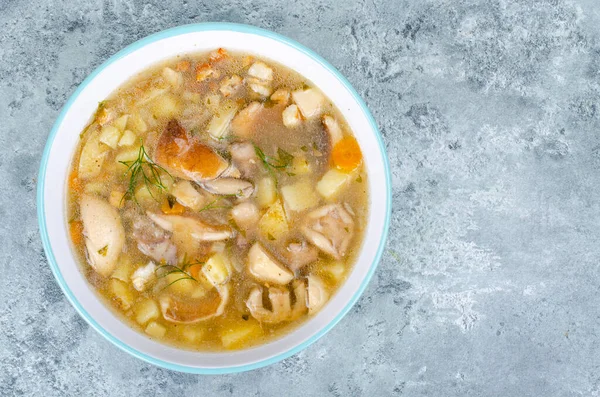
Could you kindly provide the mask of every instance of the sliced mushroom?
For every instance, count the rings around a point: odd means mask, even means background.
[[[191,298],[182,299],[166,294],[159,298],[160,307],[164,318],[169,322],[181,324],[192,324],[218,316],[222,315],[225,307],[229,299],[229,284],[210,289],[201,299],[189,299]]]
[[[346,253],[354,232],[354,222],[350,213],[340,204],[336,203],[323,206],[309,213],[306,217],[305,225],[300,230],[309,241],[323,251],[336,259],[341,259]]]
[[[155,153],[156,161],[173,175],[180,178],[200,182],[214,179],[223,173],[229,165],[227,161],[223,158],[210,147],[189,136],[185,129],[177,121],[173,119],[169,123],[159,138]]]
[[[86,194],[81,198],[80,205],[80,212],[83,225],[83,231],[88,260],[93,269],[101,275],[106,277],[112,273],[116,266],[118,258],[125,242],[125,233],[119,213],[116,208],[111,205],[106,201],[97,197],[91,196]]]
[[[170,192],[180,204],[189,208],[195,211],[201,209],[206,200],[204,196],[199,192],[195,189],[191,182],[186,180],[182,180],[174,184],[171,189]]]
[[[236,224],[243,230],[246,230],[252,227],[257,225],[260,215],[259,211],[255,204],[250,202],[243,202],[233,207],[231,211],[231,215]]]
[[[229,146],[229,152],[230,152],[232,161],[241,172],[243,176],[248,177],[253,175],[256,171],[256,167],[258,163],[258,158],[256,154],[256,151],[252,143],[248,142],[244,142],[240,143],[234,143]]]
[[[131,277],[132,284],[137,291],[144,291],[148,286],[151,281],[155,280],[156,276],[155,272],[157,267],[151,260],[146,266],[142,266],[135,270]]]
[[[205,182],[201,185],[204,189],[211,193],[219,195],[233,195],[243,199],[250,197],[254,190],[254,186],[249,182],[241,179],[233,178],[219,178],[214,180]]]
[[[171,240],[171,236],[165,231],[157,226],[148,218],[135,213],[127,216],[133,220],[133,237],[138,243],[138,249],[145,255],[159,262],[165,262],[169,264],[175,264],[177,261],[177,248]]]
[[[237,75],[231,75],[233,76],[223,79],[221,82],[219,90],[225,98],[231,95],[242,85],[242,78]]]
[[[318,249],[304,241],[299,242],[293,242],[288,244],[283,254],[284,257],[290,269],[295,272],[305,266],[316,261],[318,257]]]
[[[148,216],[159,226],[167,231],[184,233],[199,241],[209,242],[225,240],[233,237],[234,233],[231,227],[224,225],[209,225],[195,218],[177,215],[163,215],[147,212]]]
[[[257,241],[250,249],[248,253],[248,270],[255,278],[261,281],[282,285],[289,283],[294,277],[292,272],[270,256],[264,248]]]
[[[249,138],[253,134],[255,125],[261,113],[264,109],[263,104],[258,102],[251,102],[248,106],[241,110],[233,119],[231,123],[231,130],[234,135],[243,138]]]
[[[332,148],[343,138],[343,134],[341,128],[336,120],[332,116],[328,115],[324,115],[322,119],[322,123],[328,133],[329,137],[330,144]]]
[[[251,291],[246,303],[247,306],[252,316],[260,322],[269,323],[276,323],[284,321],[290,318],[291,311],[290,296],[289,291],[274,287],[269,288],[268,293],[269,299],[273,310],[266,310],[263,305],[262,288],[260,287],[254,287]]]
[[[329,298],[329,293],[328,293],[322,280],[318,277],[314,275],[311,275],[307,277],[308,288],[307,286],[307,302],[308,310],[309,314],[313,314],[317,312],[322,308]]]
[[[325,99],[323,95],[315,88],[310,88],[303,90],[299,90],[292,92],[292,96],[293,100],[297,105],[303,117],[308,119],[318,115],[321,111],[322,106]]]
[[[266,81],[271,81],[273,78],[273,70],[264,63],[259,61],[250,66],[248,70],[248,75],[249,75],[258,79]]]
[[[294,320],[305,314],[307,311],[307,288],[305,282],[297,279],[293,281],[292,286],[294,292],[295,298],[295,302],[292,308],[292,312],[291,314],[290,321]]]

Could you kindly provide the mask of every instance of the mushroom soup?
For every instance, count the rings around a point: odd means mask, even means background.
[[[293,71],[268,61],[219,49],[210,53],[180,57],[153,67],[126,83],[101,104],[89,125],[82,132],[68,181],[68,223],[71,239],[85,277],[102,298],[126,323],[155,340],[193,350],[241,349],[273,340],[310,318],[326,304],[350,272],[361,245],[368,210],[367,181],[360,148],[340,113],[318,88]]]

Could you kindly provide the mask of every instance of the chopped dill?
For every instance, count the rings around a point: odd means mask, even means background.
[[[165,264],[158,266],[155,270],[156,277],[160,279],[166,277],[171,274],[179,274],[183,277],[178,278],[166,285],[163,289],[165,289],[179,281],[184,280],[190,280],[196,282],[200,282],[195,278],[193,277],[189,270],[192,266],[204,264],[204,263],[197,260],[187,262],[187,256],[184,256],[182,262],[176,265]]]
[[[108,249],[108,245],[106,245],[97,251],[99,255],[104,256],[108,255],[107,254]]]
[[[136,188],[140,179],[141,178],[148,191],[153,198],[158,201],[152,192],[151,186],[157,187],[160,192],[165,192],[166,188],[162,180],[161,173],[165,173],[169,177],[174,180],[173,176],[165,169],[153,161],[147,153],[143,145],[143,143],[140,139],[140,146],[137,159],[133,161],[118,161],[122,164],[128,167],[124,174],[125,175],[129,174],[129,181],[127,189],[121,200],[121,202],[128,198],[132,199],[138,204],[135,194]]]

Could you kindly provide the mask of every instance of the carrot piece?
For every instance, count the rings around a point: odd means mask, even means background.
[[[82,190],[82,185],[80,180],[79,180],[77,171],[72,171],[70,175],[69,174],[68,184],[69,188],[73,191],[79,194]]]
[[[331,154],[333,163],[340,171],[350,172],[359,166],[362,161],[362,154],[359,146],[354,137],[345,137],[336,144],[333,149]]]
[[[169,214],[174,215],[181,214],[185,211],[185,207],[180,204],[176,202],[172,205],[170,204],[168,199],[166,199],[163,203],[161,207],[161,209],[165,214]]]
[[[188,71],[191,65],[190,61],[184,60],[185,61],[181,61],[176,64],[176,70],[181,72],[185,72]]]
[[[209,58],[209,59],[211,63],[220,61],[221,60],[229,56],[226,50],[222,48],[219,48],[219,49],[210,53]]]
[[[79,245],[83,244],[84,240],[83,231],[83,225],[81,221],[73,221],[69,223],[69,229],[70,237],[74,245]]]
[[[189,266],[188,271],[191,276],[195,279],[198,280],[200,273],[201,267],[202,269],[202,264],[196,264]]]

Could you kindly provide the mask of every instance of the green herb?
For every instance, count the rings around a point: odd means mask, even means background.
[[[257,155],[267,170],[278,169],[283,169],[291,165],[294,158],[294,156],[284,150],[279,148],[277,152],[279,158],[274,158],[266,155],[261,148],[256,145],[254,145],[256,155]]]
[[[286,166],[291,164],[294,158],[294,156],[284,150],[280,148],[279,147],[277,152],[279,157],[279,161],[285,164],[286,164]]]
[[[362,181],[362,176],[360,175],[356,178],[356,182],[359,183],[363,182]]]
[[[194,265],[200,265],[205,263],[196,260],[188,262],[185,254],[182,262],[177,265],[172,265],[166,264],[158,266],[155,273],[159,279],[167,276],[171,274],[179,274],[183,277],[178,278],[167,285],[162,289],[165,289],[179,281],[184,280],[189,280],[199,282],[196,278],[193,277],[189,271],[189,268]]]
[[[319,150],[318,146],[316,142],[313,142],[312,145],[313,149],[317,151]]]
[[[127,190],[123,196],[121,202],[127,198],[133,199],[138,204],[135,193],[140,177],[151,196],[158,201],[154,196],[152,192],[152,185],[162,192],[166,192],[166,188],[162,181],[161,173],[164,173],[174,180],[173,176],[165,169],[151,160],[145,149],[141,140],[137,159],[133,161],[118,161],[122,164],[128,167],[124,174],[125,175],[129,174],[129,181]]]
[[[229,205],[217,205],[220,201],[225,199],[229,197],[240,197],[242,193],[241,191],[237,194],[224,195],[222,196],[217,198],[209,203],[199,210],[199,212],[203,212],[209,210],[216,209],[220,209],[231,208],[231,204],[227,203]]]
[[[305,152],[309,151],[308,150],[307,146],[302,146],[300,149]]]
[[[105,246],[96,252],[102,256],[106,256],[107,254],[108,249],[108,245]]]
[[[291,172],[287,172],[287,175],[291,177],[297,176],[296,175],[296,174]]]
[[[243,314],[245,315],[242,315],[242,318],[244,321],[248,321],[249,320],[249,316],[247,314]]]
[[[273,235],[269,233],[267,236],[270,241],[273,241],[277,239],[273,236]]]

